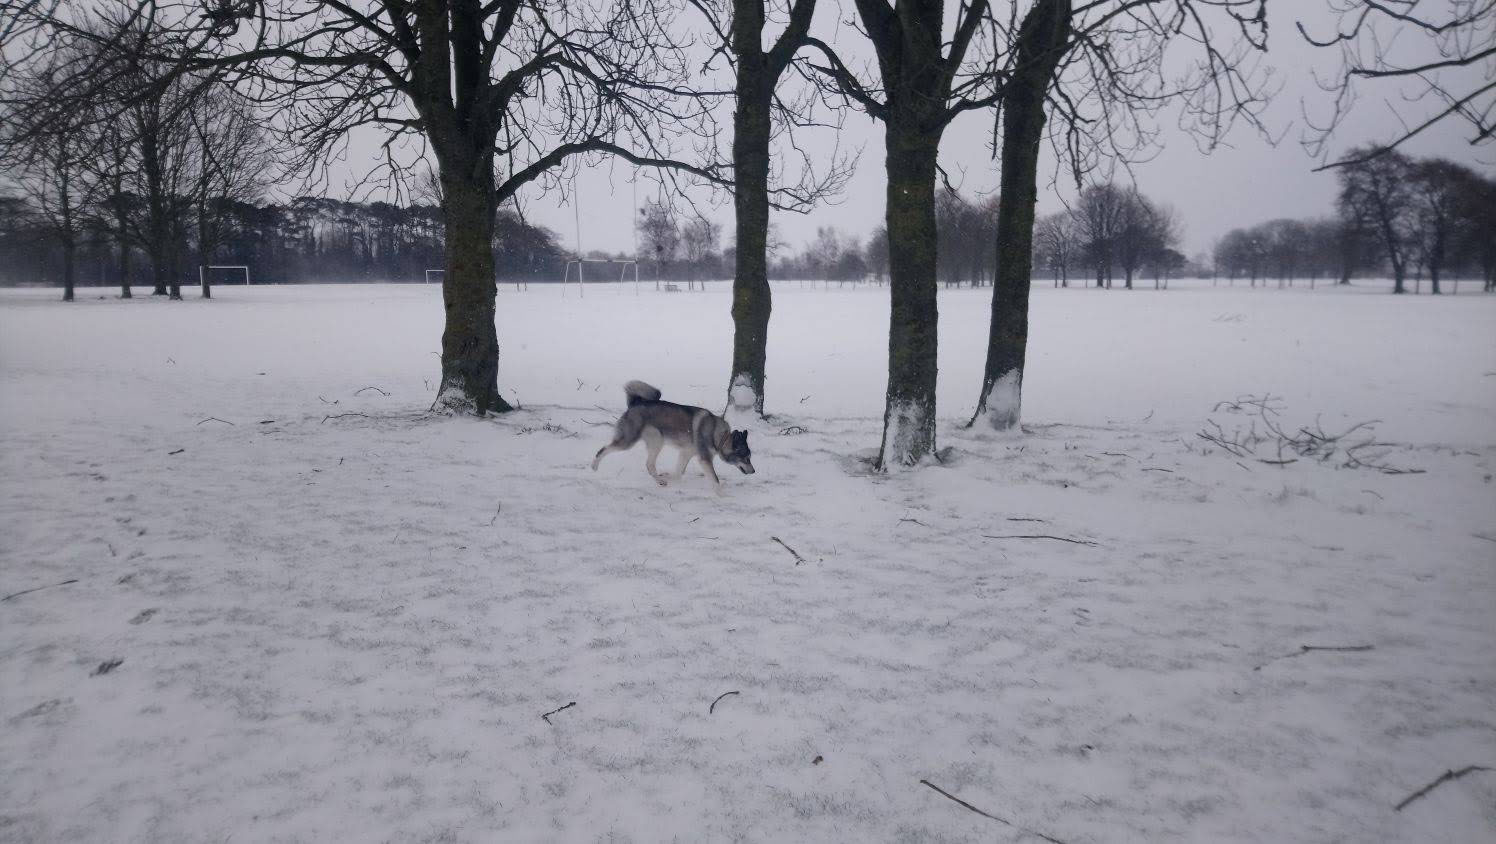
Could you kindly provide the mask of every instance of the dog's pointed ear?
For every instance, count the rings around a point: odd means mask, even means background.
[[[748,435],[746,430],[739,430],[731,432],[734,442],[746,445]]]

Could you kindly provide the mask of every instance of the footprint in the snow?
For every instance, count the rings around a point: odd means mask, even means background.
[[[156,608],[150,608],[142,611],[128,621],[133,625],[138,625],[150,620],[159,610]]]
[[[123,663],[123,659],[111,659],[100,663],[96,669],[89,676],[98,676],[110,673],[117,668]]]
[[[50,699],[12,717],[10,720],[14,722],[24,719],[46,715],[61,707],[65,702],[61,699]]]

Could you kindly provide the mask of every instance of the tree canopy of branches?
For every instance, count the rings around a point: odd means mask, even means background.
[[[1330,141],[1345,118],[1367,90],[1395,114],[1397,129],[1388,139],[1352,151],[1323,166],[1332,167],[1359,162],[1395,149],[1440,123],[1459,123],[1466,128],[1471,146],[1490,144],[1496,131],[1496,3],[1491,0],[1451,0],[1441,3],[1420,3],[1415,0],[1329,0],[1336,22],[1334,31],[1318,32],[1298,22],[1299,33],[1313,46],[1339,52],[1339,65],[1332,78],[1320,84],[1333,98],[1328,114],[1309,121],[1303,140],[1305,147],[1322,160],[1330,159]]]

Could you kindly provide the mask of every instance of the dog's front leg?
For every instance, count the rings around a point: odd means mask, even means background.
[[[715,471],[712,457],[706,454],[698,455],[698,457],[706,476],[709,477],[716,487],[720,490],[721,486],[721,482]]]

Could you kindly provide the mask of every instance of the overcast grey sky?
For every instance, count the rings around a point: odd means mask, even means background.
[[[1340,60],[1336,51],[1310,47],[1293,27],[1300,18],[1318,35],[1333,30],[1326,0],[1275,0],[1269,3],[1270,41],[1266,62],[1273,67],[1279,92],[1265,114],[1266,122],[1281,139],[1276,147],[1244,125],[1228,136],[1229,146],[1203,156],[1192,137],[1173,127],[1173,114],[1163,115],[1162,148],[1155,158],[1132,169],[1139,187],[1145,193],[1176,208],[1183,225],[1185,253],[1207,251],[1226,230],[1279,217],[1310,217],[1331,214],[1335,192],[1334,174],[1311,172],[1315,162],[1298,143],[1302,129],[1301,106],[1321,114],[1331,100],[1313,83],[1315,70],[1328,79]],[[529,218],[554,230],[569,249],[579,237],[582,250],[634,251],[632,166],[604,161],[577,176],[579,200],[575,206],[532,189],[522,199]],[[863,148],[857,171],[841,197],[807,215],[775,213],[781,239],[796,250],[813,237],[817,226],[832,226],[861,238],[883,221],[884,181],[881,127],[860,112],[848,114],[840,140],[842,149]],[[942,164],[967,196],[980,196],[996,189],[996,167],[987,148],[991,116],[971,112],[948,129],[942,148]],[[1416,115],[1424,105],[1398,102],[1390,87],[1379,92],[1389,100],[1363,99],[1336,136],[1334,149],[1344,150],[1358,143],[1394,137],[1398,124],[1388,105]],[[1465,140],[1473,132],[1464,124],[1448,120],[1405,148],[1416,155],[1442,155],[1496,173],[1496,147],[1471,148]],[[1058,211],[1071,186],[1047,184],[1055,166],[1047,151],[1041,177],[1040,213]],[[712,206],[705,192],[696,197],[696,207],[724,225],[724,244],[731,240],[731,202]],[[854,55],[866,46],[851,28],[835,26],[838,49]],[[835,5],[824,0],[815,25],[823,39],[834,25]],[[1403,34],[1401,45],[1431,55],[1426,44]],[[1432,16],[1442,16],[1446,0],[1424,0]],[[655,194],[654,183],[640,180],[638,202]],[[827,136],[810,147],[829,157],[833,144]],[[1466,72],[1478,78],[1486,68]]]

